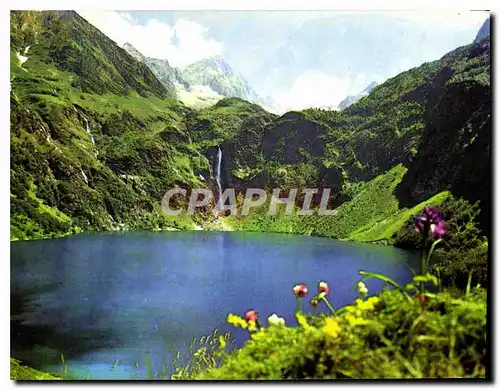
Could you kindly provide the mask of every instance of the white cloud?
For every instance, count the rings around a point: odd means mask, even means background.
[[[422,25],[437,26],[443,29],[468,29],[472,26],[476,27],[481,25],[490,15],[489,11],[452,10],[439,10],[412,10],[392,11],[388,10],[380,11],[340,11],[332,13],[337,15],[368,14],[372,14],[389,17],[395,19],[399,19],[411,21]]]
[[[472,26],[480,26],[489,16],[489,12],[483,11],[453,11],[447,10],[445,11],[435,10],[433,11],[409,11],[389,12],[389,15],[397,18],[411,20],[423,24],[428,24],[441,26],[441,28],[468,29]]]
[[[137,24],[129,13],[117,11],[78,11],[79,14],[113,40],[120,45],[129,42],[144,55],[168,60],[172,65],[181,67],[206,57],[221,55],[223,51],[223,43],[210,38],[206,36],[208,29],[196,22],[185,19],[178,19],[173,26],[155,19],[150,19],[146,25]]]
[[[290,90],[284,91],[277,91],[272,94],[273,100],[281,107],[287,110],[315,107],[337,106],[344,98],[351,94],[356,94],[362,91],[370,81],[368,81],[365,74],[349,74],[339,78],[330,76],[323,72],[316,70],[308,70],[300,75],[295,81]]]

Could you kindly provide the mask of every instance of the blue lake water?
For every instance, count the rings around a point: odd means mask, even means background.
[[[264,323],[268,316],[275,312],[294,326],[295,299],[291,288],[298,283],[306,283],[313,294],[319,280],[328,281],[331,291],[330,301],[335,308],[350,303],[358,296],[355,287],[359,269],[383,273],[401,283],[408,283],[412,278],[407,266],[417,267],[418,260],[415,254],[388,246],[348,243],[324,238],[265,233],[213,232],[198,232],[124,233],[84,234],[66,238],[11,243],[11,355],[44,371],[58,373],[62,371],[61,358],[63,354],[69,373],[76,378],[109,379],[146,378],[146,356],[150,357],[154,372],[160,372],[164,364],[170,372],[173,356],[177,351],[186,356],[190,341],[212,333],[215,328],[222,332],[230,331],[239,346],[248,338],[244,330],[233,328],[225,322],[228,312],[243,314],[250,309],[256,309]],[[383,284],[375,279],[366,282],[371,294],[380,290]]]

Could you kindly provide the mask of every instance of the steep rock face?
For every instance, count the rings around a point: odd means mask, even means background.
[[[150,68],[153,72],[164,85],[170,84],[174,90],[177,85],[181,86],[185,89],[189,90],[190,86],[188,82],[182,77],[181,71],[177,68],[170,66],[169,62],[166,60],[152,58],[148,58],[147,63]]]
[[[479,200],[481,209],[480,226],[484,234],[490,235],[491,229],[491,153],[492,131],[491,108],[491,87],[489,78],[477,70],[485,68],[489,74],[490,54],[490,40],[484,40],[478,44],[461,49],[449,55],[443,61],[452,61],[454,56],[465,53],[475,60],[464,75],[446,68],[446,81],[430,100],[425,113],[425,131],[419,146],[418,156],[409,164],[408,172],[396,190],[403,206],[414,205],[445,189],[472,202]]]
[[[159,59],[145,56],[129,43],[125,43],[123,47],[131,56],[148,66],[158,79],[172,95],[178,96],[177,88],[179,86],[185,89],[189,89],[189,84],[183,78],[179,69],[172,67],[166,59]]]
[[[222,187],[233,186],[240,188],[244,183],[248,183],[251,177],[255,176],[263,160],[260,149],[262,142],[262,137],[267,126],[276,116],[264,110],[259,106],[237,98],[224,98],[211,107],[203,109],[191,114],[187,118],[187,126],[194,143],[200,146],[210,162],[210,166],[214,167],[218,146],[222,151],[221,178]],[[211,172],[204,172],[203,175],[213,177],[213,168]]]
[[[237,173],[240,167],[259,166],[263,158],[261,151],[262,140],[267,126],[273,118],[268,114],[263,116],[249,117],[242,122],[238,136],[221,144],[221,148],[223,152],[223,182],[228,186],[234,186],[237,190],[250,187],[252,183],[263,187],[266,183],[262,180],[252,181],[250,172],[248,172],[249,176],[240,178]]]
[[[189,65],[182,70],[170,65],[168,60],[149,57],[145,56],[129,43],[125,43],[123,47],[130,55],[147,66],[164,86],[171,95],[175,96],[186,105],[196,109],[205,108],[213,105],[225,98],[239,98],[267,107],[275,108],[275,104],[268,98],[263,100],[249,85],[245,78],[233,71],[229,64],[220,56],[208,58]]]
[[[280,118],[279,123],[265,132],[262,142],[262,149],[264,157],[268,160],[277,160],[284,164],[296,164],[304,160],[305,156],[318,157],[325,155],[324,146],[324,141],[325,131],[322,126],[315,122],[307,119],[303,114],[293,112],[289,112]]]
[[[476,43],[490,35],[490,19],[488,18],[483,24],[478,32],[478,33],[474,41],[474,43]]]
[[[145,56],[141,53],[132,45],[130,43],[126,42],[123,46],[123,50],[124,49],[134,58],[139,61],[144,63],[147,58],[146,56]]]
[[[231,137],[219,144],[223,153],[222,162],[222,179],[223,187],[230,186],[235,188],[237,192],[243,191],[247,188],[281,188],[286,189],[306,187],[323,188],[334,188],[335,195],[339,193],[342,187],[343,179],[341,172],[337,167],[326,167],[322,161],[325,154],[325,142],[326,128],[320,124],[307,118],[303,113],[290,112],[278,118],[269,113],[250,116],[243,120],[238,128]],[[212,147],[209,152],[209,159],[215,162],[216,148]]]

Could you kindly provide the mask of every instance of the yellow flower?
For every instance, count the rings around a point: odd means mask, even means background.
[[[255,331],[257,329],[256,325],[256,321],[252,320],[251,320],[249,321],[248,322],[248,330],[251,331]]]
[[[359,318],[352,315],[347,315],[346,318],[350,326],[362,325],[367,323],[367,321],[362,318]]]
[[[375,306],[379,301],[379,298],[377,297],[371,297],[365,301],[360,300],[362,299],[357,299],[356,302],[358,308],[363,311],[374,310]]]
[[[379,298],[377,297],[372,297],[367,300],[366,303],[368,306],[368,310],[373,310],[375,309],[375,305],[379,302]]]
[[[242,318],[241,317],[231,313],[229,313],[227,318],[227,322],[235,327],[241,327],[242,329],[246,329],[248,326],[247,322]]]
[[[327,318],[325,321],[325,325],[323,328],[323,332],[328,336],[334,338],[336,338],[339,334],[341,330],[340,326],[338,324],[337,320],[336,320],[332,318]]]
[[[374,308],[373,304],[370,302],[366,301],[364,302],[363,302],[358,305],[359,309],[364,311],[371,310]]]
[[[349,305],[345,307],[346,312],[349,313],[353,313],[357,310],[355,306],[351,305]]]

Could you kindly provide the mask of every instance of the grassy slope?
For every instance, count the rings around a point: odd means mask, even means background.
[[[57,19],[58,14],[50,13],[20,12],[12,14],[11,23],[11,230],[13,239],[36,238],[67,234],[82,230],[105,230],[121,228],[193,228],[194,224],[187,218],[173,220],[162,215],[159,205],[164,190],[178,183],[189,186],[202,186],[194,170],[206,169],[208,162],[190,142],[183,120],[186,115],[186,107],[169,97],[168,93],[150,72],[107,38],[75,14],[68,19]],[[27,61],[21,64],[15,52],[24,53],[28,47]],[[132,175],[133,179],[125,180],[119,175]],[[78,62],[78,58],[85,58],[87,62]]]
[[[43,380],[60,380],[60,378],[55,377],[51,375],[31,368],[26,366],[21,365],[19,361],[15,359],[11,358],[10,361],[10,380],[20,381]]]
[[[399,209],[397,199],[394,194],[395,187],[401,182],[406,170],[403,166],[399,165],[384,174],[378,176],[362,186],[353,199],[344,203],[337,208],[337,215],[331,216],[286,216],[282,207],[281,213],[274,216],[267,216],[268,204],[250,213],[249,217],[229,216],[223,220],[227,225],[236,230],[264,231],[313,235],[364,242],[383,241],[390,241],[396,232],[410,219],[418,214],[425,205],[438,205],[448,197],[448,192],[443,192],[420,204],[410,209]]]
[[[439,206],[447,199],[450,193],[446,191],[444,191],[421,203],[409,209],[403,208],[396,213],[381,221],[378,221],[373,224],[364,225],[354,231],[350,234],[349,239],[362,242],[372,242],[386,240],[390,240],[405,224],[409,220],[419,215],[425,206]]]

